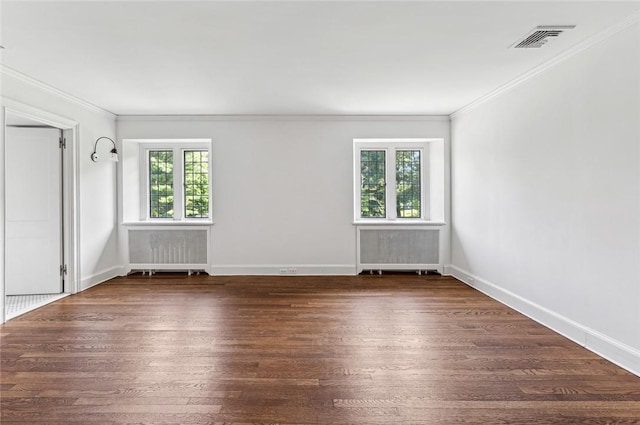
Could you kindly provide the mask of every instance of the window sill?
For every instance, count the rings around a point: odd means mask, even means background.
[[[421,220],[415,219],[397,219],[393,220],[389,219],[360,219],[355,221],[351,224],[358,225],[383,225],[398,226],[402,225],[431,226],[443,226],[447,223],[440,221]]]
[[[214,222],[210,220],[145,220],[147,221],[123,222],[122,225],[127,227],[132,226],[210,226],[214,224]]]

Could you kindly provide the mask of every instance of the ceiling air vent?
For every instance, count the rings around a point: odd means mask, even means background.
[[[557,37],[565,31],[575,28],[575,25],[563,25],[559,26],[538,26],[530,32],[522,39],[518,41],[511,46],[513,48],[540,48],[546,44],[552,37]]]

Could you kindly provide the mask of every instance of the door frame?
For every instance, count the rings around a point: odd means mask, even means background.
[[[66,140],[66,147],[62,154],[62,162],[63,230],[64,257],[67,265],[67,274],[62,293],[74,294],[79,291],[80,262],[79,253],[80,242],[79,233],[80,226],[78,209],[79,191],[79,168],[78,153],[79,125],[76,121],[0,96],[1,105],[0,122],[1,127],[0,150],[0,163],[2,167],[0,178],[0,273],[2,280],[0,287],[0,323],[4,323],[6,319],[5,304],[5,291],[6,279],[5,228],[6,224],[5,213],[6,207],[5,200],[5,181],[6,177],[5,156],[6,118],[8,113],[26,118],[61,129]]]

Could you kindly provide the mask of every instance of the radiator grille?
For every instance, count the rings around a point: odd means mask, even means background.
[[[173,229],[151,230],[139,230],[129,230],[129,255],[131,264],[170,265],[174,264],[189,265],[202,265],[207,263],[207,231],[199,229]]]
[[[439,231],[434,229],[361,229],[359,233],[360,261],[361,265],[371,264],[384,265],[431,265],[439,263]]]

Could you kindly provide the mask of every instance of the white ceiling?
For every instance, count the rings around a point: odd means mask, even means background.
[[[325,2],[281,2],[101,1],[46,2],[2,1],[1,38],[4,65],[117,114],[449,114],[586,39],[638,13],[640,2],[524,2],[449,1]],[[511,49],[507,48],[537,25],[573,24],[578,26],[541,49]]]

